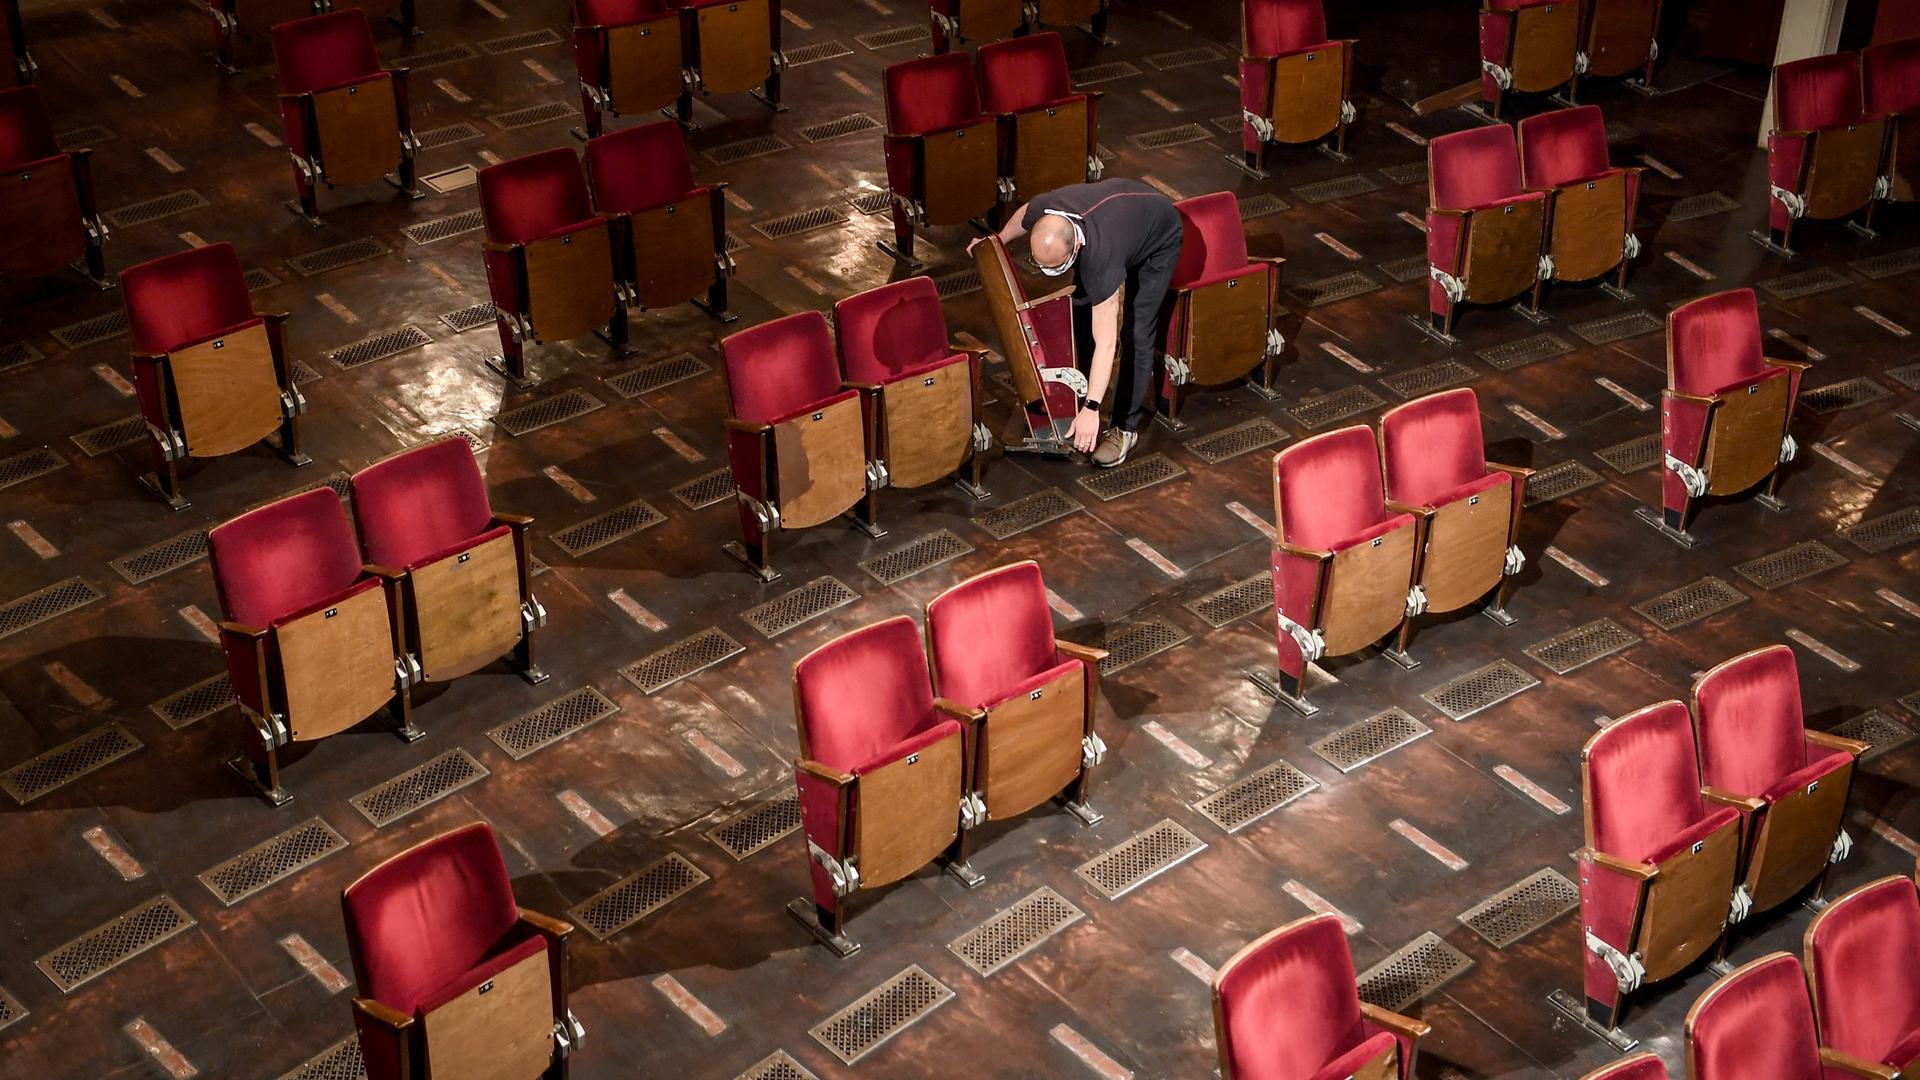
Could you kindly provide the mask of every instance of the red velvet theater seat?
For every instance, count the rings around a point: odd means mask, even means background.
[[[351,493],[364,561],[395,590],[403,603],[406,650],[419,664],[424,681],[447,681],[477,669],[510,651],[519,674],[534,684],[548,677],[533,662],[530,634],[545,623],[545,611],[530,590],[529,517],[494,512],[471,448],[460,438],[446,438],[395,454],[352,475]]]
[[[419,843],[375,867],[343,890],[342,907],[355,978],[354,1019],[369,1080],[408,1080],[483,1076],[500,1080],[566,1080],[569,1056],[586,1034],[568,1007],[568,941],[573,925],[518,906],[493,829],[477,822]]]
[[[1347,129],[1356,116],[1351,91],[1353,53],[1357,40],[1329,40],[1322,0],[1242,0],[1239,81],[1242,116],[1242,164],[1246,171],[1264,179],[1267,153],[1272,144],[1303,144],[1328,139],[1321,147],[1337,160],[1349,160],[1344,150]]]
[[[1280,270],[1285,258],[1249,256],[1237,198],[1230,192],[1219,192],[1177,201],[1183,232],[1181,252],[1172,276],[1171,311],[1165,354],[1167,370],[1161,388],[1164,420],[1177,429],[1184,426],[1178,418],[1182,385],[1219,386],[1261,371],[1258,380],[1249,380],[1249,387],[1268,400],[1279,397],[1273,386],[1285,341],[1278,328]]]
[[[1517,544],[1526,483],[1533,469],[1487,463],[1477,398],[1471,389],[1461,388],[1428,395],[1387,411],[1380,421],[1381,455],[1388,508],[1413,515],[1421,523],[1416,545],[1416,576],[1428,613],[1446,613],[1485,600],[1484,613],[1503,626],[1516,621],[1504,610],[1508,588],[1526,560]],[[1396,653],[1404,664],[1412,620],[1403,623]]]
[[[228,763],[272,806],[291,798],[279,782],[279,751],[293,743],[322,739],[352,727],[386,707],[402,738],[410,742],[424,734],[411,723],[409,691],[414,675],[401,644],[397,599],[374,575],[364,572],[349,522],[334,491],[323,486],[243,514],[210,530],[209,553],[223,617],[219,631],[231,682],[248,727],[242,734],[247,753]]]
[[[190,505],[180,492],[179,466],[185,458],[206,458],[239,452],[278,432],[280,451],[297,467],[310,462],[299,450],[298,421],[307,403],[295,385],[284,347],[285,313],[256,313],[234,248],[225,242],[187,250],[127,268],[122,275],[132,346],[131,375],[146,424],[155,471],[141,481],[177,511]]]
[[[1894,127],[1885,171],[1891,182],[1890,199],[1908,202],[1920,199],[1920,36],[1868,47],[1861,53],[1864,90],[1864,107],[1867,115],[1890,115]]]
[[[1804,936],[1806,970],[1823,1054],[1841,1055],[1910,1077],[1920,1065],[1920,905],[1913,878],[1891,876],[1860,887],[1838,898],[1813,919]],[[1855,1069],[1860,1075],[1888,1076],[1870,1069]]]
[[[595,212],[580,161],[571,150],[555,148],[490,166],[478,172],[478,185],[486,233],[485,266],[503,352],[489,361],[512,381],[530,385],[523,350],[524,342],[556,342],[597,331],[620,352],[627,351],[627,312],[615,283],[616,263],[609,219]]]
[[[1570,99],[1577,96],[1582,80],[1590,78],[1618,78],[1638,75],[1626,80],[1626,86],[1640,93],[1652,96],[1655,63],[1659,56],[1658,35],[1662,18],[1663,0],[1585,0],[1584,26],[1581,32],[1581,47],[1575,59],[1575,76],[1569,91]]]
[[[968,717],[972,751],[971,790],[982,820],[1004,820],[1026,812],[1055,797],[1063,797],[1069,810],[1089,826],[1102,819],[1087,803],[1091,770],[1104,757],[1105,745],[1094,730],[1100,663],[1106,652],[1057,639],[1040,566],[1031,559],[985,572],[940,593],[926,607],[926,635],[933,666],[935,694]]]
[[[1775,126],[1768,136],[1769,232],[1748,234],[1776,254],[1793,257],[1792,240],[1799,219],[1834,220],[1861,213],[1861,219],[1848,225],[1856,232],[1871,238],[1874,204],[1891,196],[1891,185],[1885,174],[1892,126],[1885,115],[1865,112],[1860,53],[1844,52],[1777,65],[1774,71]]]
[[[281,24],[273,28],[273,45],[280,75],[282,131],[292,159],[298,214],[318,226],[317,188],[368,184],[385,179],[414,198],[423,197],[414,184],[416,142],[409,117],[408,69],[385,69],[376,51],[371,29],[363,10],[349,9]]]
[[[956,42],[976,41],[990,43],[1009,38],[1025,28],[1026,6],[1023,0],[927,0],[934,54],[948,52]]]
[[[842,384],[831,335],[823,315],[805,311],[730,335],[722,341],[729,407],[726,424],[730,467],[736,486],[744,544],[728,544],[726,550],[765,582],[779,577],[770,564],[772,533],[821,525],[862,504],[856,524],[871,536],[885,535],[875,521],[873,452],[858,393]]]
[[[1662,396],[1663,512],[1657,520],[1644,508],[1635,513],[1686,547],[1696,542],[1686,530],[1703,497],[1735,496],[1766,482],[1758,503],[1777,512],[1787,508],[1776,496],[1785,463],[1792,460],[1798,448],[1788,431],[1802,376],[1810,364],[1764,357],[1756,294],[1749,288],[1710,295],[1675,308],[1668,314],[1667,351],[1668,385]]]
[[[1805,728],[1795,659],[1791,647],[1775,644],[1740,655],[1716,666],[1696,680],[1691,697],[1707,798],[1740,812],[1745,843],[1743,879],[1757,911],[1776,908],[1812,883],[1823,886],[1829,865],[1847,856],[1853,844],[1842,827],[1855,761],[1868,745]]]
[[[227,74],[236,74],[243,65],[254,63],[266,53],[271,28],[287,22],[323,13],[328,8],[317,0],[205,0],[212,18],[215,46],[213,60],[219,70]]]
[[[1669,1080],[1669,1074],[1663,1061],[1657,1055],[1643,1052],[1602,1067],[1584,1075],[1580,1080]]]
[[[1618,269],[1611,291],[1625,299],[1626,275],[1641,246],[1633,231],[1641,167],[1614,167],[1609,162],[1604,117],[1597,106],[1586,106],[1529,116],[1517,124],[1524,187],[1548,193],[1550,275],[1554,280],[1579,282],[1597,279]]]
[[[1695,740],[1687,707],[1677,700],[1648,706],[1617,720],[1588,741],[1582,752],[1586,844],[1578,854],[1582,923],[1585,928],[1585,985],[1587,1018],[1606,1029],[1616,1028],[1627,995],[1645,984],[1678,974],[1720,941],[1726,924],[1744,917],[1751,903],[1736,879],[1739,856],[1739,815],[1729,807],[1711,805],[1703,798]]]
[[[658,110],[674,109],[680,120],[691,121],[691,96],[682,68],[682,15],[668,0],[574,0],[573,48],[585,126],[578,133],[590,138],[602,134],[605,115],[641,115]]]
[[[728,310],[727,287],[735,266],[726,249],[724,182],[706,186],[695,182],[687,149],[678,125],[671,121],[659,121],[588,140],[584,162],[596,212],[615,221],[615,248],[619,279],[630,296],[629,303],[647,310],[691,302],[725,323],[736,319]]]
[[[1508,93],[1544,93],[1568,84],[1575,78],[1583,18],[1583,0],[1484,0],[1479,17],[1479,34],[1482,96],[1495,120],[1499,118]]]
[[[998,173],[1005,205],[1016,204],[1065,186],[1099,178],[1104,169],[1097,153],[1097,111],[1101,93],[1074,91],[1064,46],[1058,33],[1044,32],[982,46],[979,51],[980,85],[986,111],[998,117]]]
[[[1525,190],[1514,129],[1503,125],[1492,125],[1440,136],[1428,144],[1430,206],[1427,210],[1430,317],[1421,327],[1451,344],[1456,308],[1460,303],[1499,304],[1532,292],[1532,307],[1537,311],[1539,287],[1547,271],[1546,194]]]
[[[970,794],[969,762],[961,723],[970,717],[943,709],[934,699],[920,635],[911,617],[898,616],[843,635],[811,652],[794,666],[794,693],[800,752],[795,774],[810,860],[812,903],[797,898],[787,909],[840,957],[848,956],[860,946],[844,934],[846,899],[858,890],[877,888],[908,877],[951,848],[948,870],[970,886],[983,880],[967,866],[958,845],[961,830],[979,822]]]
[[[1276,532],[1271,564],[1278,619],[1279,700],[1307,716],[1318,709],[1304,699],[1306,666],[1313,660],[1356,652],[1376,643],[1418,610],[1421,594],[1414,587],[1417,523],[1412,514],[1393,512],[1386,504],[1377,446],[1370,428],[1358,424],[1304,440],[1277,453],[1273,466]]]
[[[37,86],[0,90],[0,224],[0,280],[29,278],[84,263],[85,272],[100,289],[112,288],[105,269],[103,243],[108,231],[95,204],[91,175],[91,148],[61,151]]]
[[[38,67],[29,54],[20,12],[19,0],[0,0],[0,55],[11,59],[13,67],[13,80],[19,85],[30,84]]]
[[[1775,952],[1744,964],[1713,984],[1693,1005],[1684,1021],[1689,1080],[1842,1080],[1850,1076],[1882,1076],[1880,1072],[1851,1070],[1823,1055],[1816,1040],[1813,1010],[1799,961],[1786,952]]]
[[[931,277],[915,276],[843,299],[834,305],[838,359],[845,384],[859,389],[880,485],[911,490],[952,478],[975,499],[989,495],[980,485],[985,451],[993,445],[993,436],[978,416],[978,370],[984,355],[951,344],[938,293]]]
[[[999,235],[989,235],[973,246],[972,253],[1027,430],[1026,439],[1003,447],[1008,452],[1036,453],[1063,457],[1071,454],[1070,430],[1089,388],[1085,374],[1078,369],[1071,285],[1031,299]]]
[[[893,241],[882,241],[879,246],[902,263],[918,268],[912,252],[915,229],[959,225],[995,212],[1000,200],[997,121],[983,111],[972,60],[962,53],[946,53],[890,65],[884,71],[887,128],[883,147],[892,202]]]
[[[704,95],[748,93],[775,111],[786,111],[780,100],[783,62],[781,57],[781,0],[668,0],[682,11],[685,67],[690,88]]]
[[[1345,931],[1338,915],[1326,913],[1302,918],[1270,932],[1240,950],[1220,967],[1213,981],[1213,1011],[1223,1080],[1411,1080],[1421,1038],[1430,1032],[1430,1025],[1360,1001]]]

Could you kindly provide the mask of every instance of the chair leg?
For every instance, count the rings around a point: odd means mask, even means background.
[[[637,351],[630,343],[630,335],[628,310],[624,302],[617,302],[613,314],[604,328],[595,330],[595,335],[612,348],[619,357],[631,356]]]
[[[877,242],[877,246],[911,271],[918,271],[925,265],[914,257],[914,228],[909,212],[896,201],[891,209],[894,233],[892,241],[882,240]]]
[[[971,867],[968,858],[968,841],[969,831],[963,826],[958,832],[953,843],[940,859],[943,871],[957,880],[967,889],[973,889],[986,882],[986,877]]]
[[[503,315],[496,314],[496,327],[501,343],[501,352],[489,357],[486,362],[494,370],[516,386],[522,389],[530,388],[538,382],[527,374],[523,344]]]
[[[118,283],[108,276],[104,255],[104,239],[97,233],[91,233],[88,238],[84,257],[89,279],[98,289],[105,291],[116,287]]]
[[[551,677],[537,665],[534,657],[531,629],[524,629],[512,652],[513,662],[520,676],[529,684],[537,685]]]
[[[1624,1009],[1624,995],[1617,995],[1611,1004],[1589,997],[1581,1001],[1565,990],[1553,990],[1548,996],[1549,1005],[1569,1020],[1623,1053],[1631,1051],[1639,1045],[1639,1041],[1620,1029],[1617,1022]]]
[[[887,530],[878,523],[879,505],[878,490],[870,487],[852,514],[854,526],[870,538],[878,539],[887,535]]]
[[[601,111],[586,87],[582,86],[579,92],[583,121],[583,125],[569,129],[576,139],[583,141],[602,135],[604,119]]]
[[[289,212],[300,218],[312,228],[323,228],[325,224],[319,213],[317,203],[317,184],[295,168],[295,176],[296,200],[289,201],[284,204]]]
[[[762,532],[757,539],[743,537],[742,541],[729,541],[723,544],[723,550],[764,583],[769,583],[778,579],[782,575],[770,565],[771,534]]]
[[[1409,654],[1407,648],[1410,642],[1413,628],[1413,618],[1403,618],[1393,646],[1381,650],[1383,656],[1404,670],[1411,670],[1420,666],[1420,661]]]
[[[410,686],[397,684],[395,694],[388,707],[389,717],[394,725],[396,735],[404,742],[413,743],[423,737],[426,733],[414,724],[411,713],[411,699]]]
[[[188,508],[191,504],[181,492],[177,461],[166,459],[163,451],[150,438],[149,443],[155,463],[155,469],[137,478],[143,487],[166,503],[169,508],[177,512]]]
[[[956,474],[955,482],[971,499],[980,500],[990,497],[992,493],[984,487],[985,454],[981,449],[975,449],[970,453],[969,458],[962,471]]]
[[[389,20],[396,24],[406,36],[411,37],[423,36],[424,32],[417,26],[417,17],[416,0],[401,0],[398,15],[389,16]]]
[[[705,300],[695,298],[692,302],[699,308],[723,323],[732,323],[737,321],[738,316],[729,310],[728,289],[728,276],[725,270],[716,271],[714,283],[709,286]]]
[[[246,786],[270,806],[279,807],[291,801],[293,797],[280,783],[276,748],[268,747],[257,758],[251,748],[247,753],[234,756],[227,761],[228,768],[234,772]]]
[[[1861,219],[1857,221],[1848,221],[1846,226],[1849,230],[1866,239],[1877,239],[1879,235],[1872,227],[1875,211],[1879,200],[1870,198],[1865,207]]]
[[[1790,509],[1790,505],[1779,497],[1777,493],[1784,476],[1784,466],[1777,464],[1768,477],[1766,490],[1754,499],[1757,503],[1767,509],[1777,513],[1784,512]]]
[[[1513,580],[1513,575],[1504,575],[1493,591],[1486,604],[1482,606],[1481,613],[1501,626],[1513,626],[1519,620],[1508,611],[1506,605]]]
[[[299,421],[298,415],[283,418],[279,435],[280,445],[278,449],[291,465],[297,468],[311,464],[311,458],[300,450],[298,425]]]
[[[786,112],[788,107],[781,103],[781,86],[782,72],[777,57],[762,87],[749,91],[750,95],[760,101],[775,112]]]
[[[1259,689],[1304,717],[1313,715],[1319,711],[1319,707],[1309,702],[1304,696],[1304,685],[1305,669],[1303,664],[1302,675],[1294,676],[1282,668],[1273,673],[1261,670],[1247,672],[1247,676]]]
[[[846,898],[837,898],[831,908],[817,904],[804,897],[797,897],[786,906],[787,913],[801,924],[822,944],[842,960],[859,951],[862,944],[844,934],[844,907]]]

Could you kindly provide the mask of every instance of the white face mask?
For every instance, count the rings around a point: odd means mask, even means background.
[[[1066,274],[1073,266],[1077,259],[1078,252],[1085,243],[1084,233],[1080,224],[1080,216],[1063,211],[1051,209],[1045,209],[1042,214],[1060,217],[1068,221],[1073,230],[1074,242],[1066,258],[1057,266],[1038,266],[1042,273],[1048,276],[1056,277]]]

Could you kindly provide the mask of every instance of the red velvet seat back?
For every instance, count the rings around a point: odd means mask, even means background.
[[[1869,47],[1862,51],[1862,60],[1865,110],[1870,114],[1912,114],[1920,111],[1920,36]]]
[[[1283,539],[1296,545],[1321,551],[1386,520],[1379,454],[1371,430],[1363,425],[1356,425],[1302,441],[1282,451],[1275,459],[1275,477]]]
[[[9,168],[45,159],[61,152],[38,87],[28,85],[0,91],[0,168]]]
[[[677,121],[663,120],[592,138],[586,144],[585,165],[596,210],[621,213],[645,210],[679,200],[696,187],[689,155]]]
[[[1650,1053],[1642,1053],[1583,1075],[1582,1080],[1669,1080],[1669,1075],[1664,1063],[1660,1058]]]
[[[1858,122],[1864,114],[1860,54],[1853,52],[1844,52],[1790,62],[1775,67],[1775,129],[1783,131],[1808,131]]]
[[[249,511],[210,530],[209,541],[227,620],[265,629],[283,617],[308,608],[352,585],[361,575],[361,560],[348,519],[335,492],[325,486]]]
[[[927,727],[934,714],[931,682],[920,634],[911,617],[898,616],[844,635],[814,650],[795,665],[794,680],[797,707],[806,733],[806,754],[811,759],[846,772]]]
[[[576,0],[574,8],[574,26],[602,26],[611,27],[631,24],[674,10],[672,6],[660,0]]]
[[[488,239],[497,243],[510,244],[531,242],[563,228],[595,217],[580,163],[572,150],[560,147],[513,159],[481,170],[478,175],[481,205]]]
[[[1660,851],[1664,844],[1706,816],[1691,722],[1687,707],[1679,701],[1667,701],[1643,708],[1613,723],[1590,741],[1585,753],[1587,768],[1587,805],[1592,845],[1601,852],[1632,861],[1642,861]]]
[[[1013,686],[1056,665],[1058,656],[1046,588],[1038,562],[1029,560],[991,570],[945,591],[927,606],[927,633],[941,695],[972,709],[1000,701]]]
[[[437,555],[489,529],[493,519],[485,483],[470,447],[460,438],[445,438],[389,457],[354,473],[351,482],[352,499],[366,562],[404,569],[430,556]]]
[[[1692,1080],[1824,1080],[1807,989],[1799,962],[1787,953],[1775,953],[1744,965],[1714,985],[1697,1001],[1687,1019],[1688,1050]]]
[[[1249,265],[1244,227],[1234,193],[1223,191],[1177,201],[1175,206],[1181,217],[1183,235],[1181,248],[1173,277],[1173,286],[1180,289],[1195,282],[1242,271]]]
[[[732,417],[752,423],[773,423],[839,392],[841,382],[831,334],[822,313],[807,311],[772,321],[729,336],[721,342]]]
[[[1887,1061],[1894,1049],[1920,1033],[1920,898],[1910,877],[1890,877],[1852,891],[1834,902],[1813,923],[1805,937],[1810,979],[1822,1044],[1869,1061]]]
[[[887,382],[901,373],[953,355],[938,291],[930,277],[915,276],[847,297],[835,304],[835,323],[840,356],[847,380],[864,383]]]
[[[1737,289],[1702,298],[1674,308],[1669,315],[1669,353],[1673,376],[1673,390],[1708,396],[1736,382],[1744,381],[1767,370],[1764,364],[1756,293],[1751,289]]]
[[[1215,984],[1233,1076],[1249,1080],[1279,1080],[1315,1076],[1322,1067],[1366,1038],[1345,931],[1337,915],[1323,914],[1296,921],[1269,934],[1240,951],[1221,968]]]
[[[272,27],[272,38],[282,93],[301,94],[336,86],[384,71],[365,12],[355,7],[295,20]]]
[[[1539,114],[1522,119],[1517,127],[1525,185],[1536,188],[1554,187],[1603,174],[1611,168],[1603,114],[1598,106],[1588,105]]]
[[[1796,662],[1791,647],[1775,644],[1718,665],[1696,682],[1694,697],[1703,783],[1746,796],[1760,796],[1785,777],[1808,764],[1806,742]]]
[[[1495,124],[1440,136],[1430,142],[1430,197],[1432,207],[1443,209],[1470,209],[1519,195],[1523,190],[1518,151],[1514,129],[1504,124]]]
[[[1064,45],[1059,33],[1048,31],[981,45],[978,51],[981,87],[987,111],[995,113],[1015,113],[1074,96]]]
[[[129,319],[133,351],[143,354],[161,354],[192,344],[257,318],[235,248],[224,241],[166,256],[124,269],[120,278]]]
[[[1386,496],[1394,501],[1416,505],[1433,505],[1436,497],[1488,474],[1477,396],[1468,388],[1457,388],[1417,399],[1384,413],[1380,425]]]
[[[475,823],[419,844],[381,864],[347,887],[341,898],[359,995],[376,999],[409,1015],[434,991],[478,964],[511,939],[519,912],[494,832],[484,823]]]
[[[1252,57],[1273,56],[1321,44],[1328,40],[1322,0],[1244,0],[1243,15],[1244,54]]]
[[[980,95],[971,60],[964,52],[950,52],[887,66],[884,73],[887,126],[888,133],[900,135],[923,134],[973,121],[982,115]]]

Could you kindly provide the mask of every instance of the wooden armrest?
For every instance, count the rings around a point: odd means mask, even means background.
[[[1509,465],[1491,462],[1486,462],[1489,469],[1505,473],[1518,479],[1525,479],[1530,477],[1539,470],[1528,467]]]
[[[493,523],[498,524],[503,524],[519,528],[523,528],[531,525],[534,519],[530,516],[496,511],[493,515]]]
[[[523,249],[524,245],[517,243],[505,243],[487,240],[482,243],[483,251],[490,253],[509,253]]]
[[[1058,299],[1062,297],[1071,297],[1074,291],[1074,287],[1068,286],[1037,298],[1028,300],[1016,305],[1016,310],[1024,311]]]
[[[408,576],[406,571],[378,564],[368,563],[362,565],[363,572],[380,578],[384,581],[397,581]]]
[[[771,425],[763,423],[745,421],[729,417],[724,422],[727,430],[750,434],[763,435],[770,433],[773,429]]]
[[[376,1000],[362,997],[354,997],[353,1006],[356,1012],[367,1017],[396,1034],[406,1031],[414,1022],[414,1018]]]
[[[949,342],[948,347],[952,352],[966,354],[974,357],[979,361],[983,363],[995,353],[990,348],[965,346],[955,342]]]
[[[1056,638],[1055,643],[1057,651],[1096,667],[1102,661],[1109,655],[1108,650]]]
[[[1430,215],[1434,215],[1464,218],[1470,216],[1471,212],[1467,210],[1450,208],[1428,207],[1425,212]]]
[[[1409,514],[1421,519],[1430,518],[1435,513],[1435,509],[1431,507],[1399,502],[1388,498],[1383,502],[1387,509],[1396,513]]]
[[[852,775],[811,760],[802,759],[795,762],[796,770],[832,784],[838,787],[844,787],[852,783],[854,779]]]
[[[1412,1040],[1417,1040],[1428,1035],[1431,1030],[1431,1025],[1423,1021],[1398,1014],[1367,1002],[1361,1001],[1360,1006],[1364,1018],[1396,1034]]]
[[[1768,132],[1768,137],[1795,138],[1805,139],[1812,138],[1817,132],[1813,130],[1776,129]]]
[[[936,711],[943,713],[955,719],[968,723],[974,723],[985,719],[987,713],[986,709],[970,710],[959,703],[944,697],[936,697],[933,704]]]
[[[223,632],[249,638],[263,638],[267,632],[265,628],[229,621],[222,621],[217,624],[219,629]]]
[[[1593,849],[1584,849],[1581,854],[1591,859],[1594,863],[1611,871],[1642,881],[1654,879],[1658,872],[1658,868],[1650,864],[1624,860]]]
[[[842,380],[841,389],[869,393],[879,393],[882,389],[882,383],[860,382],[849,380]]]
[[[1704,396],[1676,390],[1669,388],[1662,391],[1663,397],[1690,402],[1696,404],[1710,407],[1718,404],[1720,400],[1717,396]]]
[[[542,933],[558,939],[564,939],[573,933],[575,928],[571,922],[528,909],[519,908],[519,920]]]
[[[1829,1047],[1822,1047],[1819,1051],[1821,1063],[1861,1077],[1874,1078],[1874,1080],[1896,1080],[1900,1075],[1900,1071],[1894,1067],[1868,1061]]]
[[[311,98],[311,92],[303,92],[294,94],[282,93],[277,96],[279,101],[284,104],[290,102],[298,101]]]
[[[384,69],[389,74],[391,78],[397,82],[405,82],[409,79],[411,71],[410,67],[406,66],[398,66]]]
[[[1764,808],[1766,804],[1763,799],[1741,796],[1725,790],[1703,785],[1701,795],[1710,802],[1732,807],[1744,813],[1752,814]]]
[[[1250,263],[1258,264],[1263,263],[1268,264],[1277,269],[1285,264],[1288,260],[1283,256],[1258,256],[1250,255],[1248,259]]]
[[[1274,549],[1284,554],[1323,562],[1332,559],[1334,553],[1330,551],[1306,548],[1285,541],[1277,540],[1273,544]]]
[[[258,313],[260,318],[268,322],[285,324],[290,318],[290,312],[286,311],[279,311],[277,312],[264,312]]]
[[[1807,741],[1830,749],[1841,750],[1858,757],[1870,749],[1872,744],[1864,741],[1847,738],[1823,731],[1807,730],[1805,734]]]
[[[1802,372],[1808,370],[1813,366],[1810,362],[1781,359],[1770,357],[1763,357],[1763,362],[1776,367],[1780,367]]]

